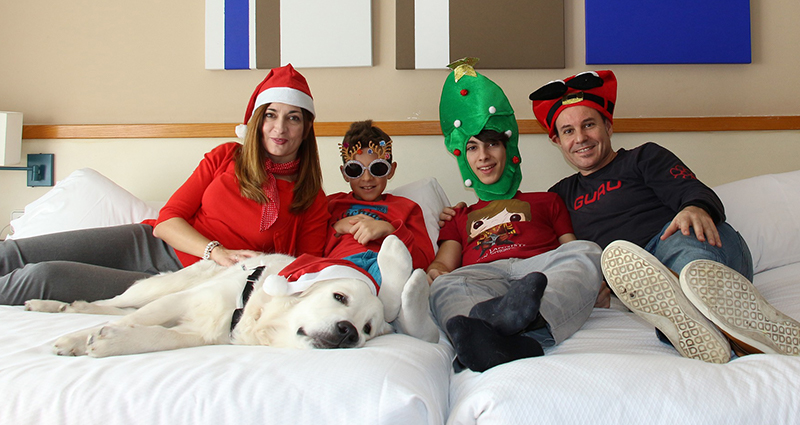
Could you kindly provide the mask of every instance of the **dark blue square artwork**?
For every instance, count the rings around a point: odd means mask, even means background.
[[[750,2],[745,0],[586,0],[586,64],[700,64],[723,63],[751,63]]]

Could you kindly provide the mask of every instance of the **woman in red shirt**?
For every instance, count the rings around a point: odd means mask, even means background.
[[[329,216],[324,194],[316,140],[313,127],[315,115],[312,97],[305,79],[291,65],[272,69],[252,95],[245,114],[245,125],[237,127],[237,135],[243,130],[244,144],[233,142],[220,145],[207,154],[190,177],[172,196],[159,213],[159,218],[139,224],[82,230],[0,242],[0,304],[20,304],[31,298],[52,299],[68,302],[109,298],[122,292],[137,280],[162,272],[175,271],[204,258],[228,266],[260,252],[276,252],[294,255],[306,253],[322,255]]]

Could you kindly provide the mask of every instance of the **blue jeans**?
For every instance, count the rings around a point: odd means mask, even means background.
[[[664,241],[659,239],[670,223],[666,224],[659,233],[650,240],[645,249],[652,254],[663,264],[674,272],[679,273],[685,265],[694,260],[705,259],[721,263],[735,270],[752,282],[753,276],[753,265],[750,251],[746,243],[739,233],[724,221],[716,226],[723,244],[721,248],[697,240],[693,227],[689,236],[683,235],[679,230]]]

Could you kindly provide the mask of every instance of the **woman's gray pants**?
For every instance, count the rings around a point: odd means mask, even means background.
[[[163,272],[179,270],[182,266],[173,249],[162,240],[154,236],[152,226],[139,224],[79,230],[0,242],[0,305],[18,305],[29,299],[48,299],[69,302],[80,300],[92,301],[114,297],[123,292],[136,281]]]

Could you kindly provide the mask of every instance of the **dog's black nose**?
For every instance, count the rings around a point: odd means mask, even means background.
[[[338,347],[343,348],[353,347],[357,345],[359,338],[358,331],[352,323],[348,321],[339,321],[336,325],[339,335],[341,338]]]

